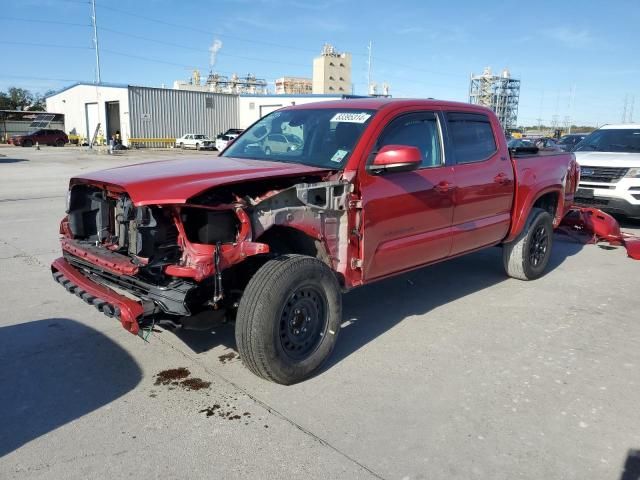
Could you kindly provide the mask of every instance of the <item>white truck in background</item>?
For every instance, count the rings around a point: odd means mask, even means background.
[[[616,125],[606,125],[593,132],[580,142],[573,152],[581,168],[579,187],[575,195],[575,203],[579,205],[590,206],[612,213],[622,214],[634,218],[640,218],[640,124],[620,124]]]

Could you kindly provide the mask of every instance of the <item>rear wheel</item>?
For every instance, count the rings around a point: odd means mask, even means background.
[[[236,318],[236,340],[240,356],[246,367],[258,376],[277,383],[288,385],[304,380],[314,373],[331,354],[339,332],[341,320],[341,297],[339,285],[333,272],[322,262],[312,257],[300,255],[283,255],[264,264],[250,280],[241,299]]]
[[[265,147],[264,151],[265,155],[271,155],[271,151],[270,147]]]
[[[533,208],[523,231],[515,241],[503,244],[503,263],[508,276],[523,280],[532,280],[542,276],[549,262],[553,241],[553,228],[551,215],[545,210],[538,208]]]
[[[195,149],[198,150],[200,150],[200,144],[198,143],[195,144]]]

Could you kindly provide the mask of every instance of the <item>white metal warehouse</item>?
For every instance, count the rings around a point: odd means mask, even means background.
[[[242,95],[102,83],[98,84],[76,83],[46,98],[47,111],[63,113],[65,117],[65,131],[88,139],[92,138],[97,128],[99,137],[110,139],[119,131],[123,144],[128,145],[131,138],[177,138],[186,133],[200,133],[212,137],[231,128],[245,128],[266,114],[284,106],[345,98],[340,95]]]

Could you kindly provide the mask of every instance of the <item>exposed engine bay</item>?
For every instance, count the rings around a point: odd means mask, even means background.
[[[350,236],[347,230],[348,182],[311,176],[300,178],[288,178],[219,187],[203,193],[180,205],[135,205],[126,192],[114,187],[80,183],[71,186],[66,216],[60,228],[64,260],[93,281],[141,304],[142,314],[134,320],[142,327],[151,321],[167,322],[175,326],[189,326],[197,318],[209,314],[221,319],[232,315],[247,281],[259,266],[274,253],[304,249],[322,259],[338,272],[348,264],[348,242],[339,240]],[[129,318],[126,329],[139,331]],[[114,316],[119,316],[117,308],[113,307]],[[290,242],[307,242],[294,245]]]

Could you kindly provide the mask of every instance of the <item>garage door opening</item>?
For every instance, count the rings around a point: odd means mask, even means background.
[[[107,141],[112,138],[114,138],[117,131],[120,139],[121,139],[120,112],[120,108],[119,101],[114,101],[105,103],[106,109],[106,123]]]

